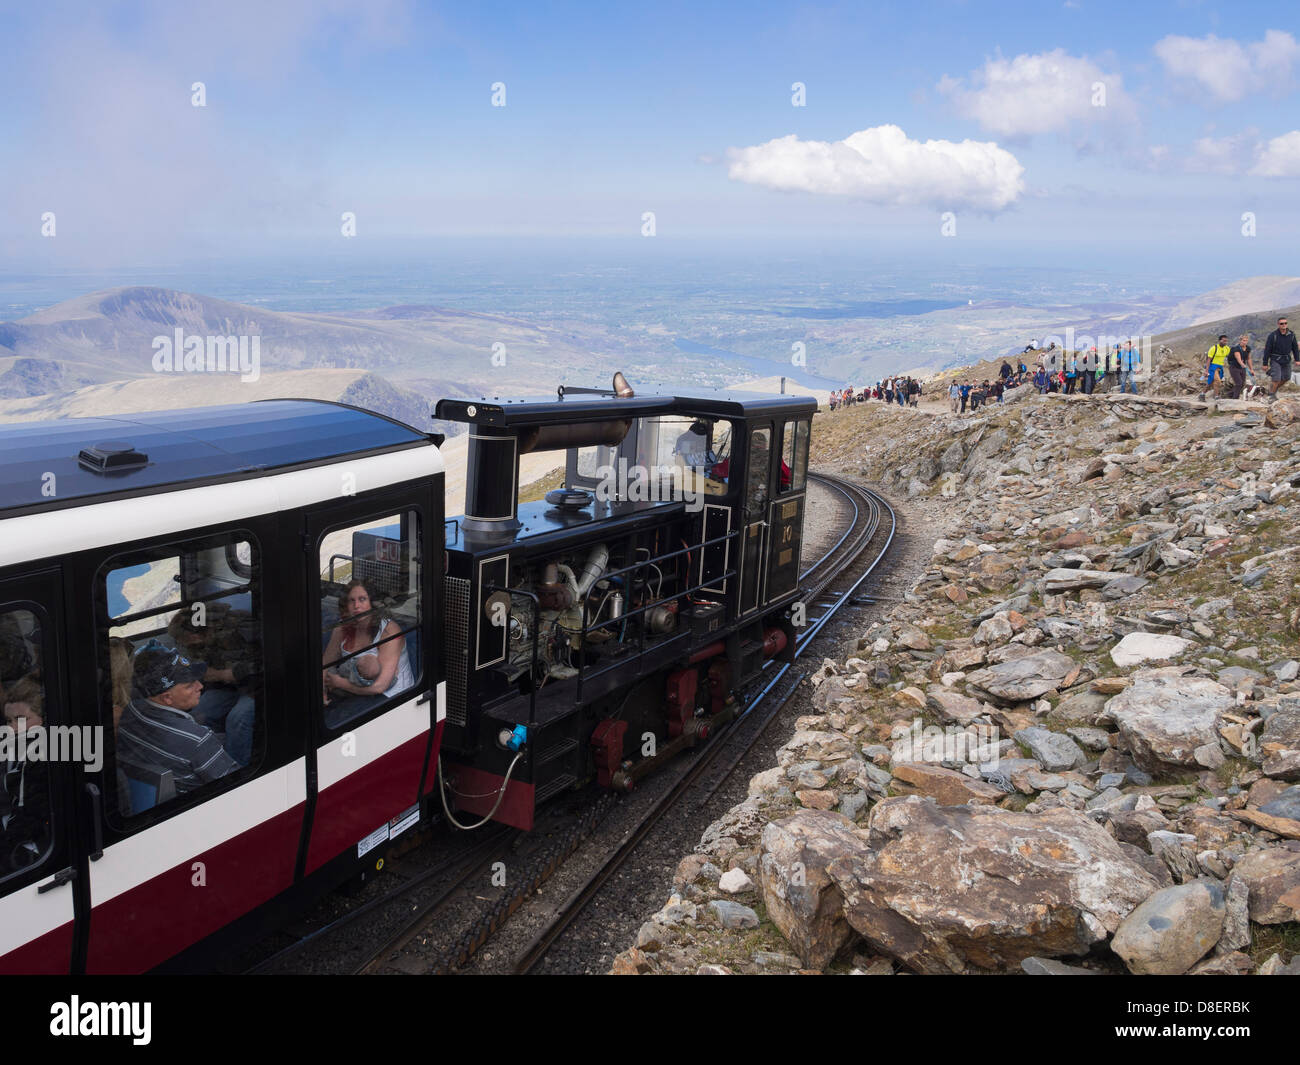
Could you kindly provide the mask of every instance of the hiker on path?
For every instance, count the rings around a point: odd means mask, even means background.
[[[1245,388],[1248,375],[1253,384],[1254,372],[1249,334],[1242,334],[1237,344],[1230,349],[1228,364],[1231,380],[1230,399],[1241,399]]]
[[[1229,351],[1227,342],[1228,338],[1226,334],[1220,334],[1217,343],[1210,348],[1207,354],[1207,367],[1206,372],[1208,385],[1213,391],[1214,397],[1218,399],[1227,364]],[[1206,398],[1206,392],[1202,391],[1200,398],[1203,402]]]
[[[1268,368],[1271,380],[1269,402],[1273,401],[1279,388],[1291,377],[1293,360],[1300,359],[1300,351],[1295,334],[1289,331],[1287,318],[1283,317],[1278,320],[1278,328],[1269,334],[1265,344],[1263,355],[1263,365]]]

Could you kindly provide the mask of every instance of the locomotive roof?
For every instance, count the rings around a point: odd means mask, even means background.
[[[95,418],[65,419],[0,425],[0,514],[59,506],[90,497],[155,492],[166,486],[209,482],[253,476],[260,472],[321,464],[332,459],[431,444],[431,438],[402,422],[354,407],[326,401],[292,399]],[[118,472],[99,472],[78,461],[81,451],[107,443],[142,454],[148,463]]]
[[[437,403],[436,418],[506,429],[675,414],[702,414],[734,418],[748,418],[813,412],[817,405],[813,397],[736,391],[720,391],[700,394],[674,394],[644,393],[626,399],[607,394],[568,393],[556,398],[518,398],[442,399]]]

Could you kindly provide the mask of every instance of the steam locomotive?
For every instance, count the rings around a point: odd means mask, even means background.
[[[780,395],[636,395],[619,376],[611,390],[561,388],[554,399],[442,399],[435,417],[468,426],[465,514],[445,519],[442,437],[348,405],[298,400],[0,426],[0,884],[0,971],[54,973],[191,968],[328,889],[379,865],[396,838],[437,816],[469,829],[493,820],[526,829],[548,797],[589,784],[625,790],[684,747],[708,740],[767,659],[793,655],[789,608],[797,597],[813,399]],[[564,452],[564,483],[539,501],[519,502],[520,456]]]

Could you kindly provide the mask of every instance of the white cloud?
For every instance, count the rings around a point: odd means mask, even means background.
[[[729,178],[782,191],[802,191],[822,195],[841,195],[889,206],[923,205],[944,209],[963,207],[984,211],[1000,211],[1015,202],[1024,191],[1023,167],[1011,153],[991,142],[929,140],[924,142],[909,139],[902,129],[892,124],[861,130],[838,142],[805,141],[792,134],[757,146],[729,149]]]
[[[969,88],[965,81],[944,75],[937,90],[951,98],[960,114],[978,121],[985,129],[1002,136],[1012,137],[1066,130],[1075,124],[1109,120],[1131,121],[1136,112],[1124,89],[1119,73],[1108,73],[1088,58],[1071,56],[1062,49],[1040,54],[1021,54],[1010,60],[1000,57],[987,61],[982,69],[971,73]]]
[[[1153,50],[1173,78],[1193,82],[1221,102],[1239,101],[1249,95],[1269,91],[1285,91],[1292,84],[1292,68],[1300,58],[1300,45],[1290,33],[1269,29],[1260,42],[1243,43],[1231,38],[1219,38],[1212,34],[1203,38],[1170,35],[1157,42]]]
[[[1192,154],[1184,159],[1184,169],[1193,173],[1234,174],[1242,173],[1258,153],[1258,130],[1251,128],[1236,134],[1218,138],[1207,136],[1197,139],[1193,144]]]
[[[1300,130],[1296,130],[1271,139],[1260,150],[1254,166],[1250,172],[1253,176],[1272,177],[1300,177]]]

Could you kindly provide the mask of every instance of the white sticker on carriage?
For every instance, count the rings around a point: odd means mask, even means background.
[[[357,844],[357,854],[358,858],[362,857],[377,846],[389,839],[389,824],[386,823],[367,836]]]
[[[416,824],[419,819],[419,807],[418,802],[388,822],[388,838],[392,839]]]

